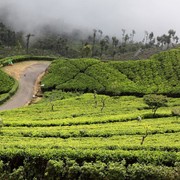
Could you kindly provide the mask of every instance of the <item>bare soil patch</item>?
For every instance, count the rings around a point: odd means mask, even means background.
[[[30,66],[34,65],[35,64],[41,63],[42,65],[42,63],[47,64],[47,61],[26,61],[22,62],[16,63],[11,66],[6,66],[1,69],[11,76],[17,80],[21,79],[20,78],[20,77],[24,71],[24,70]]]

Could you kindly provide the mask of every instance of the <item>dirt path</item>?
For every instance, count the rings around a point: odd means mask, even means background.
[[[32,100],[32,99],[34,92],[37,88],[37,80],[40,75],[45,71],[50,64],[50,62],[46,61],[32,61],[28,62],[24,62],[15,64],[12,66],[8,66],[2,69],[10,75],[12,76],[19,81],[19,88],[15,95],[9,100],[7,102],[0,106],[0,110],[7,110],[17,108],[25,105]]]

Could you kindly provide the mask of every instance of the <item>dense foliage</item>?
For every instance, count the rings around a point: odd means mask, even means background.
[[[180,88],[180,83],[179,85],[180,79],[180,51],[178,50],[172,50],[170,51],[162,52],[156,55],[152,56],[150,60],[131,61],[123,62],[118,62],[112,63],[114,67],[116,67],[120,72],[124,74],[137,85],[138,91],[146,94],[147,93],[166,94],[172,96],[179,96]]]
[[[171,115],[171,111],[173,107],[180,108],[180,102],[178,98],[169,98],[168,106],[160,108],[156,118],[152,119],[151,109],[148,109],[142,98],[131,96],[112,97],[101,95],[96,95],[97,107],[94,106],[94,94],[78,94],[66,93],[57,91],[55,92],[49,92],[45,93],[45,99],[40,103],[36,104],[20,109],[0,112],[0,116],[3,121],[3,126],[1,130],[0,155],[0,175],[1,179],[31,179],[35,178],[40,179],[117,179],[176,179],[179,177],[180,147],[179,138],[180,129],[178,120]],[[148,136],[143,145],[139,145],[144,134],[148,128]],[[52,112],[50,101],[52,98],[60,100],[53,101],[54,105],[54,109]],[[101,112],[102,98],[106,98],[105,107]],[[142,117],[141,121],[136,120],[138,116]]]
[[[9,28],[5,26],[1,21],[0,24],[0,46],[13,46],[15,45],[17,40],[16,33]]]
[[[7,74],[0,70],[0,94],[6,93],[10,91],[11,90],[14,83],[14,80],[9,76]]]
[[[165,94],[169,96],[180,96],[180,51],[178,50],[170,50],[172,51],[163,52],[159,54],[154,56],[150,60],[128,61],[123,62],[119,61],[111,61],[106,63],[93,59],[76,59],[72,60],[68,59],[62,59],[54,61],[50,67],[49,72],[43,80],[43,84],[45,84],[44,91],[55,89],[59,89],[67,91],[74,91],[93,92],[94,89],[99,93],[107,94],[112,95],[121,95],[123,94],[140,95],[152,93],[161,94]]]
[[[108,179],[159,179],[164,180],[168,179],[177,180],[180,176],[180,131],[178,115],[180,104],[179,98],[168,98],[167,106],[159,108],[158,112],[154,118],[151,110],[141,97],[129,96],[116,96],[98,95],[98,93],[114,95],[127,94],[142,95],[152,93],[161,93],[175,96],[179,95],[178,86],[179,88],[179,51],[175,50],[168,52],[164,52],[158,55],[153,56],[150,60],[140,61],[114,62],[104,62],[94,59],[75,59],[71,60],[67,59],[54,60],[42,82],[44,92],[44,98],[40,103],[19,109],[0,112],[1,125],[0,134],[0,179]],[[15,57],[14,62],[23,60],[25,57],[19,58]],[[8,64],[8,58],[1,61]],[[147,135],[142,144],[142,138]],[[95,92],[85,94],[82,92]],[[171,73],[167,73],[168,69]],[[166,83],[166,87],[162,84]]]
[[[74,91],[92,92],[95,90],[99,93],[104,93],[117,94],[132,92],[136,91],[135,86],[135,84],[126,77],[126,76],[114,69],[112,67],[105,63],[103,63],[97,60],[91,59],[76,59],[74,60],[58,60],[53,62],[48,72],[49,72],[45,77],[42,82],[42,83],[46,85],[44,86],[43,90],[47,90],[58,89],[69,91],[71,90]]]
[[[104,34],[102,30],[94,29],[90,32],[83,32],[83,30],[74,30],[71,32],[68,31],[63,33],[61,31],[61,27],[58,31],[56,26],[51,25],[47,25],[40,27],[32,34],[32,32],[18,32],[7,24],[6,20],[0,19],[0,39],[0,58],[8,56],[25,54],[36,55],[53,55],[66,57],[70,58],[91,57],[98,57],[102,59],[119,59],[123,60],[148,58],[151,55],[160,51],[174,47],[178,45],[178,37],[175,30],[171,29],[165,34],[161,36],[156,37],[153,32],[144,31],[143,40],[138,42],[134,40],[137,31],[133,30],[129,33],[124,28],[117,37],[115,36],[109,36],[108,34]]]

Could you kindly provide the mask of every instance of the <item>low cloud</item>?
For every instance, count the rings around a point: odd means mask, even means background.
[[[105,34],[114,35],[121,38],[121,29],[126,29],[129,34],[134,29],[136,32],[136,38],[141,40],[143,37],[145,29],[149,32],[153,31],[155,35],[160,35],[167,32],[170,29],[175,29],[179,34],[180,30],[180,26],[176,19],[180,14],[178,8],[180,4],[179,0],[154,0],[150,1],[146,0],[107,0],[30,0],[4,0],[0,2],[0,18],[17,31],[31,32],[35,33],[43,27],[48,25],[56,31],[63,32],[71,32],[75,29],[81,29],[85,32],[91,33],[93,29],[101,29]]]

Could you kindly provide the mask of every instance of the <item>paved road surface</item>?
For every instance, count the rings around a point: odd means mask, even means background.
[[[16,108],[23,106],[28,103],[32,99],[34,88],[35,83],[39,75],[43,73],[47,68],[49,66],[50,62],[44,63],[38,62],[40,63],[32,65],[28,67],[27,67],[21,75],[19,81],[19,88],[15,95],[9,100],[7,102],[0,106],[0,110],[8,110]]]

